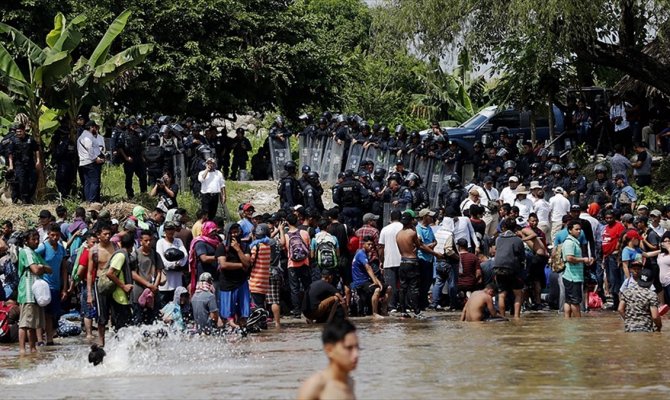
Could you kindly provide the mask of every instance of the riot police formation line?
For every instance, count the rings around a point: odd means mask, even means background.
[[[238,179],[241,170],[246,170],[251,144],[242,128],[237,129],[234,137],[229,137],[226,128],[220,130],[210,125],[197,125],[191,117],[179,123],[174,117],[155,115],[152,124],[146,125],[142,116],[119,119],[106,137],[88,147],[80,139],[84,133],[96,129],[97,125],[79,115],[76,122],[77,128],[75,138],[71,137],[69,127],[66,122],[55,132],[48,148],[44,149],[47,158],[55,170],[56,186],[60,194],[64,197],[78,194],[87,201],[99,201],[99,187],[87,196],[85,189],[86,172],[95,177],[95,173],[86,170],[89,165],[98,165],[97,158],[124,167],[126,195],[129,199],[134,197],[133,180],[137,176],[141,192],[145,193],[168,173],[183,187],[189,187],[197,197],[200,193],[197,175],[204,167],[205,160],[210,157],[215,158],[226,179]],[[39,146],[26,129],[25,124],[16,124],[0,142],[0,154],[4,159],[7,166],[6,178],[12,185],[12,198],[14,202],[31,203],[34,197],[37,172],[42,167],[40,157]],[[81,184],[80,193],[76,192],[76,179],[78,171]],[[88,157],[87,152],[91,153],[91,160],[81,160]]]

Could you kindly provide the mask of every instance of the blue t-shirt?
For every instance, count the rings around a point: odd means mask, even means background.
[[[352,281],[351,288],[354,289],[366,283],[372,283],[365,267],[368,262],[368,257],[364,249],[359,249],[356,253],[353,260],[352,265]]]
[[[563,243],[567,238],[569,234],[567,229],[565,227],[555,234],[554,239],[554,246],[556,246]],[[583,230],[580,233],[578,240],[579,240],[580,245],[587,245],[587,241],[584,233]]]
[[[52,274],[44,274],[43,279],[48,283],[51,290],[57,291],[61,290],[61,269],[62,261],[66,256],[66,252],[63,246],[59,242],[55,250],[52,245],[47,242],[42,242],[35,252],[41,256],[52,270]]]
[[[435,240],[435,236],[430,226],[426,227],[422,226],[421,224],[417,224],[416,229],[417,234],[420,240],[424,244],[432,244]],[[418,250],[418,257],[422,260],[430,262],[433,262],[435,256],[422,250]]]
[[[622,261],[632,263],[635,259],[638,254],[642,254],[642,250],[639,248],[631,248],[627,246],[625,246],[622,250],[621,255]]]

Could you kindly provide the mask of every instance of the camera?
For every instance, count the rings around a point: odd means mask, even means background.
[[[161,186],[165,185],[165,182],[163,178],[159,178],[156,180],[156,184],[160,185]]]

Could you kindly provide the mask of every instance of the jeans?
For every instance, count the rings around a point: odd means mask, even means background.
[[[422,311],[426,309],[428,305],[428,294],[430,290],[430,287],[433,281],[433,274],[434,270],[433,265],[433,261],[426,261],[419,258],[419,264],[421,275],[420,275],[419,298],[419,307]]]
[[[431,307],[434,308],[440,305],[440,301],[443,289],[447,282],[448,272],[442,273],[438,272],[436,275],[432,290],[432,298]],[[438,270],[442,268],[449,269],[451,265],[441,260],[436,261],[436,266]]]
[[[133,179],[133,175],[137,176],[139,181],[140,191],[142,193],[147,193],[147,178],[146,169],[143,162],[140,160],[133,160],[132,164],[127,162],[123,163],[123,168],[125,176],[125,188],[128,198],[134,198]]]
[[[309,266],[288,268],[289,278],[289,283],[291,295],[291,299],[293,308],[292,314],[297,316],[301,315],[303,295],[304,291],[307,291],[312,281],[311,271]]]
[[[623,271],[618,264],[617,255],[610,255],[605,257],[604,261],[604,265],[606,269],[608,281],[613,300],[613,305],[615,309],[618,308],[619,302],[619,295],[621,286],[623,283]]]
[[[459,304],[458,299],[458,285],[457,287],[458,279],[458,272],[459,264],[455,263],[447,263],[447,270],[446,283],[448,290],[449,302],[450,308],[458,308]],[[444,289],[442,292],[444,293]]]
[[[399,267],[388,267],[383,269],[384,280],[386,285],[390,286],[392,288],[391,297],[389,303],[389,309],[403,309],[404,305],[402,304],[398,304],[399,280]]]
[[[34,166],[25,166],[18,163],[15,167],[15,176],[12,191],[12,199],[15,204],[19,199],[25,204],[32,204],[32,200],[35,193],[37,178],[37,174]]]
[[[416,314],[420,313],[419,302],[419,287],[421,276],[421,271],[418,262],[409,263],[407,262],[402,262],[399,268],[400,290],[400,304],[404,304],[411,309]]]
[[[83,166],[84,180],[84,192],[85,200],[90,203],[93,202],[100,202],[100,196],[101,174],[102,164],[93,163]]]

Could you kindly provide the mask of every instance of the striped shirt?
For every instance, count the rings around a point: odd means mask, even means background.
[[[250,293],[266,294],[269,292],[270,284],[269,285],[270,274],[271,248],[268,244],[260,243],[251,249],[251,262],[252,268],[250,274],[249,283]]]

